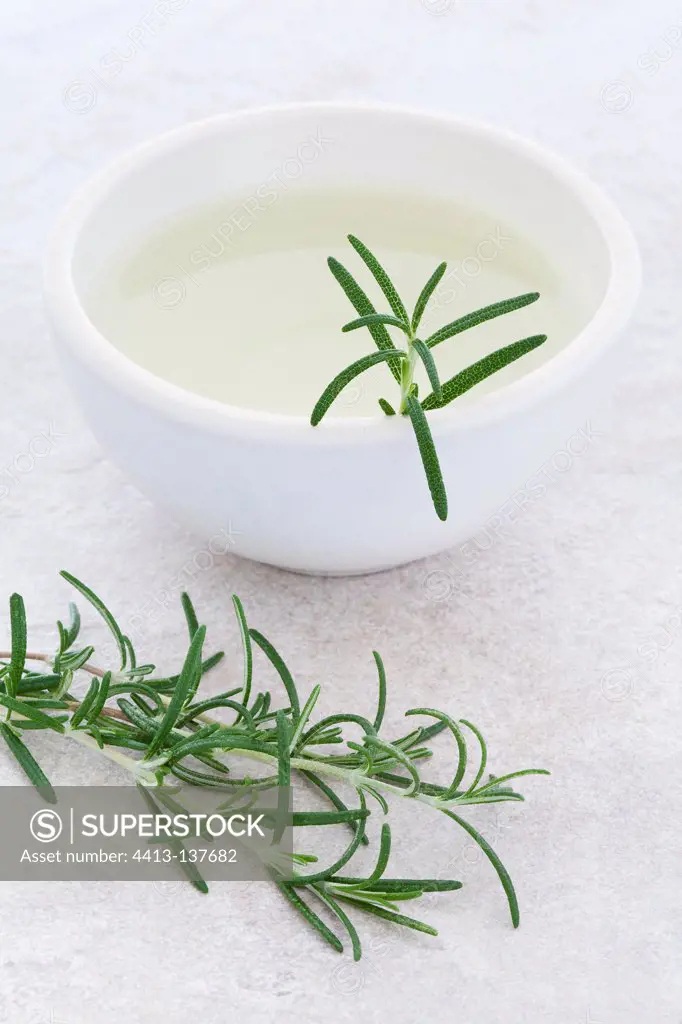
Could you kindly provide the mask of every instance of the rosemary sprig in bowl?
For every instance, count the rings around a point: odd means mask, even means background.
[[[271,876],[279,891],[328,944],[341,953],[343,942],[312,907],[320,904],[349,936],[355,960],[361,958],[361,941],[349,911],[362,912],[431,935],[435,929],[397,909],[425,892],[458,890],[459,880],[385,877],[393,844],[390,824],[382,822],[374,869],[367,875],[346,873],[359,846],[368,842],[367,829],[374,814],[389,815],[391,800],[413,799],[460,826],[482,850],[497,873],[507,898],[514,927],[519,925],[518,901],[510,876],[490,844],[460,813],[469,806],[524,800],[508,783],[521,776],[550,773],[530,768],[498,776],[486,775],[488,747],[475,724],[427,706],[407,710],[413,728],[399,738],[388,738],[384,723],[387,689],[385,668],[379,653],[373,652],[379,681],[375,718],[343,711],[312,720],[321,689],[317,684],[304,700],[282,656],[264,635],[249,626],[240,600],[232,597],[243,649],[243,678],[240,687],[207,698],[199,695],[202,679],[223,657],[222,651],[204,658],[206,628],[200,625],[190,598],[183,593],[182,600],[189,636],[188,650],[179,674],[159,677],[153,664],[139,664],[133,644],[101,599],[82,582],[64,571],[62,576],[93,606],[111,630],[118,652],[118,666],[106,670],[93,664],[94,647],[80,643],[81,619],[77,606],[71,603],[69,624],[58,622],[58,649],[54,655],[28,651],[25,605],[18,593],[10,597],[11,651],[0,653],[0,708],[5,709],[0,734],[30,781],[49,802],[56,799],[50,782],[25,742],[27,731],[48,729],[117,763],[148,795],[174,780],[228,792],[241,785],[268,787],[289,785],[293,776],[318,792],[330,806],[330,811],[298,811],[293,814],[294,836],[310,824],[347,827],[351,834],[347,847],[335,861],[321,868],[314,853],[295,852],[293,877],[271,868]],[[430,741],[443,731],[449,731],[455,748],[452,780],[446,785],[425,780],[421,766],[431,757]],[[280,678],[286,699],[278,705],[271,692],[254,690],[254,654],[257,648],[272,665]],[[263,775],[241,776],[234,769],[245,759],[261,767]],[[72,691],[78,673],[90,677],[87,692],[79,699]],[[190,883],[204,893],[209,889],[194,865],[187,872]],[[336,790],[341,785],[354,794],[358,806],[349,806]],[[215,720],[211,714],[219,709],[235,715],[230,725]],[[478,754],[472,761],[468,741],[473,737]],[[347,736],[353,728],[359,731],[359,741]]]
[[[548,336],[541,334],[528,337],[499,349],[464,369],[445,382],[441,382],[432,351],[437,345],[474,327],[520,309],[537,301],[540,297],[538,292],[527,293],[482,308],[441,327],[422,341],[417,334],[426,308],[447,269],[447,262],[441,262],[421,291],[411,316],[388,274],[371,250],[354,235],[348,235],[348,240],[366,265],[390,306],[391,313],[378,313],[366,293],[347,269],[333,257],[328,258],[328,266],[359,316],[342,327],[344,333],[367,327],[378,350],[356,360],[339,373],[324,389],[311,414],[311,425],[317,426],[340,393],[355,378],[381,362],[387,365],[400,388],[397,413],[410,418],[436,513],[443,522],[448,517],[448,500],[440,464],[426,414],[427,411],[443,408],[487,378],[543,344]],[[423,364],[432,390],[423,400],[419,399],[418,386],[414,379],[417,364]],[[389,326],[398,329],[405,335],[406,348],[397,348],[389,332]],[[387,416],[396,416],[396,409],[382,397],[378,404]]]

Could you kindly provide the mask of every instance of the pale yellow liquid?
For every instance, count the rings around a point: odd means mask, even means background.
[[[548,258],[491,215],[470,212],[437,200],[387,191],[338,190],[322,192],[303,189],[281,192],[269,206],[244,205],[237,199],[197,211],[170,225],[110,265],[88,299],[88,314],[107,339],[131,360],[164,379],[199,394],[239,407],[307,416],[327,383],[351,361],[376,349],[367,329],[344,334],[339,328],[357,315],[327,267],[327,256],[335,256],[351,271],[381,313],[391,311],[364,264],[345,239],[348,232],[357,235],[374,251],[394,281],[410,312],[422,287],[439,262],[448,260],[448,271],[425,315],[420,333],[423,338],[442,325],[484,305],[533,290],[542,293],[539,302],[441,343],[434,351],[442,381],[497,348],[533,334],[548,334],[547,344],[486,381],[456,401],[468,402],[521,376],[551,358],[569,342],[584,321],[584,312],[564,287]],[[378,365],[345,389],[331,410],[332,415],[371,415],[378,412],[377,397],[396,402],[398,387],[386,365]],[[417,373],[422,397],[430,390],[424,374]],[[404,346],[404,335],[391,327],[396,345]]]

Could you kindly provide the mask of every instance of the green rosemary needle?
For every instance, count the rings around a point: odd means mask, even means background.
[[[445,261],[438,266],[420,293],[411,317],[388,274],[369,248],[354,235],[348,235],[348,239],[380,288],[391,309],[391,313],[378,313],[367,295],[349,271],[336,258],[328,258],[329,269],[360,316],[343,326],[342,331],[347,332],[366,327],[379,351],[362,357],[340,372],[324,389],[311,414],[311,425],[317,426],[340,393],[353,379],[381,362],[386,363],[400,388],[400,396],[397,413],[410,418],[436,513],[443,522],[448,516],[447,495],[435,444],[424,412],[443,408],[488,377],[540,346],[548,339],[546,335],[534,335],[499,349],[463,370],[445,382],[441,381],[431,350],[442,342],[476,326],[534,303],[540,297],[538,292],[527,293],[482,308],[445,325],[423,340],[416,335],[424,313],[447,268]],[[419,401],[414,376],[418,363],[423,365],[432,390],[423,400]],[[387,328],[396,328],[405,334],[406,349],[397,348]],[[394,407],[381,397],[378,405],[387,416],[397,415]]]
[[[204,658],[206,633],[187,594],[181,597],[190,640],[180,673],[172,676],[157,676],[154,665],[138,665],[135,648],[103,601],[81,581],[63,571],[62,576],[92,605],[116,639],[121,665],[109,670],[92,665],[93,646],[79,646],[81,619],[77,607],[71,604],[69,625],[58,622],[58,648],[54,655],[28,651],[25,604],[17,593],[10,598],[11,651],[0,653],[0,732],[7,748],[45,800],[55,802],[54,789],[24,740],[31,730],[50,730],[115,762],[142,788],[149,807],[164,798],[165,784],[179,779],[197,786],[231,790],[240,784],[272,789],[299,779],[329,803],[331,811],[296,810],[292,818],[295,839],[311,824],[350,830],[347,848],[333,863],[321,867],[315,854],[298,851],[293,854],[294,874],[283,875],[271,866],[271,879],[286,899],[334,950],[343,950],[341,938],[312,908],[320,903],[349,937],[355,960],[362,954],[359,933],[349,914],[362,912],[426,934],[436,934],[431,926],[396,909],[426,893],[458,890],[462,882],[452,879],[386,877],[393,839],[389,822],[382,822],[374,868],[365,876],[344,873],[359,847],[366,844],[375,815],[388,816],[392,799],[416,800],[460,826],[486,855],[502,884],[515,928],[519,922],[518,901],[511,878],[492,847],[460,813],[467,806],[524,800],[508,783],[519,776],[550,773],[535,768],[484,778],[487,761],[486,743],[476,726],[432,708],[412,708],[405,714],[433,720],[396,739],[388,738],[384,727],[387,685],[384,663],[374,651],[378,680],[377,709],[372,721],[354,712],[339,712],[311,721],[322,688],[318,685],[304,698],[281,655],[267,638],[249,626],[240,600],[233,598],[243,649],[244,673],[241,687],[207,698],[199,696],[203,678],[223,657],[222,651]],[[452,780],[447,786],[426,780],[421,765],[431,756],[430,741],[446,729],[455,741]],[[254,644],[279,674],[285,698],[280,704],[271,692],[253,692]],[[234,759],[252,761],[263,773],[236,779]],[[90,678],[87,691],[80,700],[71,692],[76,672]],[[196,890],[209,891],[194,864],[185,874]],[[476,737],[478,766],[473,772],[467,748],[467,732]],[[235,713],[230,726],[213,720],[210,711],[225,708]],[[339,786],[354,796],[354,807],[338,794]],[[360,731],[360,741],[346,737],[348,726]]]

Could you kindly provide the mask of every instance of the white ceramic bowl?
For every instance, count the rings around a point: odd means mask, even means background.
[[[64,214],[49,244],[45,285],[47,305],[68,377],[94,431],[106,451],[148,494],[206,535],[231,527],[238,555],[310,573],[349,574],[379,570],[441,551],[469,537],[487,521],[494,524],[513,496],[554,453],[561,451],[608,389],[612,367],[611,348],[630,317],[640,288],[640,262],[632,234],[617,210],[591,182],[542,148],[495,128],[439,116],[384,107],[308,104],[228,114],[181,128],[133,151],[81,189]],[[402,418],[327,418],[314,430],[306,418],[244,410],[199,396],[154,376],[125,357],[100,334],[83,310],[83,295],[115,254],[184,211],[258,185],[304,140],[318,133],[334,142],[315,170],[315,184],[393,185],[492,211],[550,254],[556,271],[564,277],[587,313],[582,327],[563,350],[528,374],[480,398],[428,414],[449,494],[450,516],[444,524],[433,511],[410,423]]]

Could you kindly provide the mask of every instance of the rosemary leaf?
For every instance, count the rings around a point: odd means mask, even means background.
[[[341,713],[328,716],[322,719],[309,729],[302,739],[300,745],[302,748],[308,745],[313,737],[319,732],[325,729],[330,725],[334,725],[338,723],[353,722],[361,727],[367,736],[375,736],[375,731],[374,726],[363,716],[350,713]]]
[[[441,521],[446,521],[448,513],[448,501],[439,461],[429,426],[423,411],[427,407],[425,402],[423,407],[415,397],[409,396],[407,403],[407,410],[412,422],[431,495],[437,515]]]
[[[278,711],[276,719],[277,731],[278,777],[277,812],[277,823],[273,833],[273,841],[278,843],[281,839],[287,822],[287,816],[289,809],[289,802],[288,795],[291,782],[291,769],[290,756],[291,743],[288,723],[283,711]]]
[[[68,652],[62,655],[59,660],[60,671],[63,673],[67,670],[72,674],[76,672],[85,666],[91,658],[94,652],[94,646],[89,646],[79,651]]]
[[[218,738],[214,734],[221,729],[219,723],[215,723],[199,730],[183,742],[180,742],[173,746],[172,750],[167,763],[172,764],[187,756],[214,750],[218,742]]]
[[[24,675],[18,687],[16,696],[20,696],[43,690],[51,691],[58,688],[61,682],[61,675],[50,673],[33,677]]]
[[[383,722],[386,704],[386,675],[383,661],[380,655],[377,651],[372,651],[378,672],[379,692],[377,710],[373,725],[375,731],[378,733]]]
[[[380,849],[376,865],[366,880],[357,887],[360,888],[374,888],[374,884],[380,880],[385,871],[389,861],[391,849],[391,832],[390,827],[386,822],[382,826],[380,841]]]
[[[79,724],[88,714],[97,697],[99,689],[99,683],[97,679],[93,677],[91,681],[90,686],[86,695],[77,710],[73,712],[70,725],[74,730]]]
[[[388,314],[372,313],[349,322],[342,327],[342,332],[346,333],[364,327],[368,327],[375,324],[383,324],[400,328],[404,333],[409,333],[409,325],[402,320]]]
[[[251,638],[246,618],[242,604],[239,598],[233,594],[232,599],[233,605],[239,628],[243,652],[243,669],[244,675],[242,703],[247,707],[249,702],[252,684],[253,660]]]
[[[318,683],[313,689],[306,702],[301,713],[292,736],[290,746],[290,750],[293,755],[296,750],[304,729],[314,708],[321,691],[321,687]]]
[[[293,724],[296,725],[300,714],[300,704],[296,686],[289,670],[279,653],[266,637],[257,630],[249,630],[251,638],[263,651],[277,672],[286,690],[290,702]]]
[[[130,639],[127,635],[123,635],[123,641],[127,657],[127,666],[129,671],[135,671],[137,662],[135,651],[132,643]]]
[[[51,698],[44,698],[39,695],[36,697],[29,695],[22,702],[22,706],[27,705],[41,709],[50,709],[69,710],[70,705],[62,700]]]
[[[335,399],[348,384],[359,375],[382,361],[387,361],[393,357],[403,360],[407,358],[406,353],[400,350],[396,350],[392,355],[384,351],[374,352],[361,358],[350,365],[335,377],[325,389],[316,404],[311,415],[311,426],[317,426]]]
[[[112,633],[118,648],[121,660],[120,670],[125,669],[127,662],[127,652],[123,634],[113,615],[96,594],[77,578],[63,569],[60,574],[63,578],[82,594],[103,619]]]
[[[278,767],[278,785],[282,788],[289,787],[291,780],[290,751],[290,740],[288,727],[286,718],[283,712],[279,711],[277,715]]]
[[[292,817],[292,822],[293,826],[313,826],[329,824],[352,823],[368,817],[370,812],[366,809],[359,808],[355,809],[347,809],[343,811],[315,811],[293,812]]]
[[[189,635],[190,642],[198,630],[199,625],[195,610],[189,594],[184,591],[181,595],[181,603],[186,619]]]
[[[61,621],[57,621],[57,625],[60,638],[60,654],[69,649],[75,642],[79,634],[81,626],[81,620],[79,611],[75,603],[69,602],[69,609],[70,619],[68,627],[65,627]]]
[[[424,892],[438,892],[453,891],[461,889],[462,885],[461,881],[422,878],[412,879],[387,879],[383,878],[373,883],[373,890],[390,894],[398,892],[411,891],[416,888]],[[358,887],[363,884],[365,879],[357,877],[335,875],[329,878],[330,882]]]
[[[447,339],[490,320],[522,308],[537,301],[541,295],[536,292],[521,295],[517,297],[499,302],[473,312],[440,328],[426,340],[427,347],[431,348]]]
[[[437,930],[431,926],[418,920],[374,904],[348,894],[337,894],[337,898],[356,907],[383,919],[426,934],[438,936]]]
[[[158,727],[158,721],[141,710],[126,699],[122,698],[117,700],[117,704],[119,708],[132,724],[146,736],[150,738],[154,736]]]
[[[362,949],[358,933],[350,919],[343,909],[334,898],[326,887],[321,883],[314,883],[311,888],[322,901],[336,916],[346,929],[351,941],[353,953],[353,957],[356,962],[360,960],[362,955]]]
[[[442,397],[439,401],[433,393],[426,397],[422,403],[422,409],[427,410],[442,408],[488,377],[545,343],[547,335],[537,335],[522,340],[505,347],[485,357],[454,376],[442,386]]]
[[[405,716],[419,715],[419,714],[431,716],[444,723],[450,730],[455,738],[458,750],[458,760],[456,772],[450,786],[443,794],[442,799],[448,800],[454,797],[465,774],[467,765],[467,751],[466,742],[461,730],[452,717],[445,713],[434,709],[426,708],[415,708],[407,711]]]
[[[36,723],[40,727],[46,729],[50,729],[56,732],[63,733],[64,729],[59,718],[49,716],[33,706],[27,701],[17,699],[5,694],[0,693],[0,704],[4,706],[10,711],[22,715]],[[21,722],[17,720],[14,724],[20,728]]]
[[[22,734],[27,731],[40,731],[46,729],[43,724],[29,719],[19,720],[13,719],[10,724],[17,730],[21,730]],[[50,716],[51,720],[56,723],[62,725],[69,720],[68,714]]]
[[[478,789],[477,794],[480,795],[498,787],[499,783],[524,776],[533,775],[548,775],[552,774],[548,770],[540,769],[526,769],[507,774],[499,777],[495,777],[491,782]]]
[[[476,775],[465,794],[465,796],[475,791],[485,771],[487,763],[487,744],[479,729],[469,721],[462,719],[460,722],[473,732],[479,743],[481,751],[481,761]]]
[[[335,949],[339,953],[343,952],[343,946],[341,942],[338,938],[331,930],[308,906],[301,898],[291,884],[280,881],[275,881],[279,890],[294,907],[301,913],[308,923],[312,925],[325,941]]]
[[[70,618],[69,625],[66,630],[67,647],[70,647],[74,644],[79,634],[81,626],[81,617],[77,605],[73,602],[69,602],[69,608]]]
[[[182,871],[196,890],[204,894],[209,892],[208,886],[195,864],[186,857],[181,855],[186,849],[183,843],[178,838],[170,837],[163,842],[175,855],[175,861],[180,867]],[[147,788],[138,783],[138,789],[144,801],[155,816],[159,813],[160,808]]]
[[[23,598],[17,593],[13,593],[10,598],[11,646],[11,658],[8,672],[6,678],[6,687],[8,694],[12,697],[16,697],[24,670],[27,650],[27,632],[25,608]]]
[[[230,699],[231,695],[242,692],[242,687],[236,689],[190,706],[177,723],[177,727],[181,728],[193,720],[211,710],[219,708],[228,708],[237,712],[237,721],[242,718],[248,728],[254,728],[254,720],[247,707],[243,704]]]
[[[323,880],[328,877],[335,874],[349,862],[357,850],[365,833],[365,816],[358,820],[354,835],[346,849],[338,859],[329,867],[313,874],[303,876],[297,875],[290,884],[304,885]],[[362,811],[366,810],[366,801],[363,794],[360,790],[359,795]]]
[[[442,812],[457,823],[474,839],[493,866],[499,877],[508,900],[511,917],[514,928],[518,927],[520,919],[518,903],[514,887],[510,876],[497,854],[484,838],[472,825],[449,809],[441,808]]]
[[[355,236],[349,233],[348,238],[350,243],[363,260],[382,290],[396,316],[402,323],[409,324],[409,319],[406,309],[391,280],[385,270],[371,251]]]
[[[147,755],[147,759],[151,759],[159,750],[167,739],[181,712],[188,697],[194,693],[201,677],[201,657],[203,645],[205,640],[206,628],[203,626],[198,629],[193,638],[175,689],[164,716],[150,744]]]
[[[45,800],[50,803],[55,804],[57,799],[53,789],[45,774],[31,753],[11,726],[6,723],[0,723],[0,730],[8,746],[28,778]]]
[[[447,262],[442,262],[436,269],[425,285],[416,303],[412,319],[411,327],[413,335],[417,331],[426,307],[430,299],[445,273],[447,266]]]
[[[362,787],[363,791],[372,796],[379,804],[383,812],[387,815],[389,812],[389,806],[387,801],[380,791],[370,784],[365,782]]]
[[[421,781],[417,770],[410,759],[400,748],[396,747],[390,743],[373,736],[367,736],[365,740],[367,745],[375,747],[384,752],[391,754],[394,759],[404,767],[405,767],[410,775],[411,779],[405,791],[405,796],[413,796],[418,792]]]
[[[116,696],[123,693],[128,693],[132,695],[145,695],[151,699],[155,705],[157,710],[163,709],[164,705],[157,689],[145,683],[133,680],[126,682],[111,684],[112,673],[107,673],[108,679],[108,687],[107,696]],[[143,704],[142,709],[149,713],[149,708]],[[142,706],[138,703],[138,707]]]
[[[348,807],[333,789],[327,783],[314,773],[306,770],[301,771],[302,776],[318,788],[339,811],[349,811]],[[365,834],[361,840],[362,845],[368,845],[369,841]],[[352,826],[353,833],[356,830]]]
[[[441,401],[443,396],[441,383],[434,359],[429,349],[424,342],[419,339],[415,338],[412,342],[414,349],[420,357],[426,371],[434,394],[437,399]]]
[[[201,772],[186,767],[185,765],[173,764],[171,767],[171,773],[180,780],[196,786],[202,786],[213,789],[232,791],[234,786],[243,784],[227,777],[224,778],[217,775]],[[247,784],[251,786],[251,781]]]
[[[218,651],[202,662],[201,667],[201,677],[202,677],[212,670],[215,666],[221,662],[225,656],[223,651]]]
[[[343,290],[356,311],[362,316],[370,315],[376,313],[375,308],[363,290],[344,266],[331,256],[327,262],[331,272]],[[378,349],[394,351],[395,346],[384,324],[378,323],[368,324],[368,329]],[[400,382],[400,362],[396,359],[391,359],[388,363],[391,372],[398,383]]]

